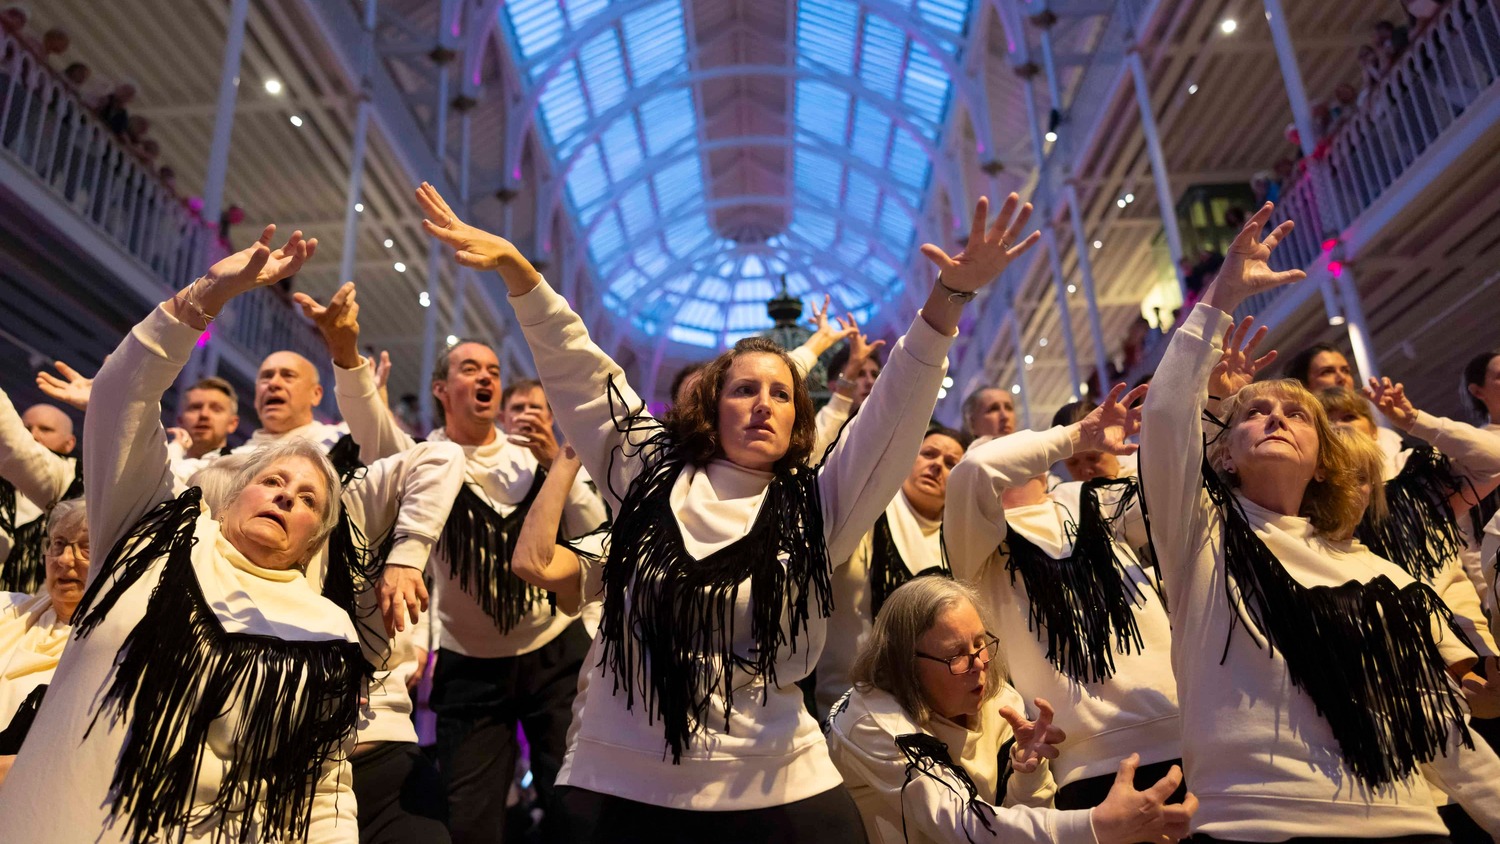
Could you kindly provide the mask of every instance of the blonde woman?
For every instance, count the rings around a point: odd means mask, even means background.
[[[1216,279],[1175,334],[1144,403],[1140,465],[1154,540],[1173,621],[1173,665],[1178,685],[1184,765],[1201,803],[1193,832],[1221,840],[1271,842],[1319,835],[1364,840],[1447,835],[1421,776],[1432,776],[1494,835],[1500,828],[1500,759],[1466,726],[1461,694],[1450,673],[1466,670],[1475,660],[1446,624],[1449,615],[1435,594],[1398,567],[1363,548],[1342,543],[1364,508],[1351,455],[1313,395],[1294,380],[1249,383],[1254,366],[1241,351],[1221,345],[1234,311],[1247,297],[1303,278],[1301,270],[1273,271],[1266,261],[1292,227],[1289,221],[1260,238],[1273,207],[1268,202],[1239,232]],[[1210,396],[1225,397],[1216,412],[1222,423],[1205,432],[1203,414]]]
[[[1037,721],[1024,719],[1022,697],[1009,683],[974,589],[946,578],[926,577],[907,582],[889,596],[851,670],[855,687],[832,708],[827,731],[830,752],[858,806],[871,844],[953,844],[988,841],[1105,844],[1175,840],[1184,836],[1196,801],[1189,793],[1184,804],[1163,805],[1182,780],[1176,767],[1149,789],[1136,792],[1133,783],[1138,756],[1121,761],[1115,785],[1101,806],[1064,812],[1049,808],[1055,788],[1046,760],[1056,758],[1063,731],[1051,726],[1053,711],[1045,700],[1036,699]]]

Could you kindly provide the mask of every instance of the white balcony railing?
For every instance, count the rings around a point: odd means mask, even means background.
[[[102,122],[66,81],[9,34],[0,33],[0,147],[9,158],[49,188],[54,197],[144,265],[163,283],[163,293],[185,285],[228,251],[217,236],[217,227],[189,208],[160,178],[153,165],[141,158]],[[238,299],[218,323],[223,337],[254,359],[279,349],[291,349],[317,361],[327,356],[315,332],[292,304],[269,293]]]

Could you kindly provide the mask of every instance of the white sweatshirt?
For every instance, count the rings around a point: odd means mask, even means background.
[[[1447,834],[1421,776],[1414,776],[1374,794],[1362,789],[1345,762],[1329,725],[1308,697],[1292,685],[1284,659],[1255,634],[1245,610],[1231,605],[1226,592],[1221,516],[1203,488],[1202,411],[1206,403],[1208,374],[1217,362],[1231,317],[1200,302],[1176,332],[1153,381],[1142,424],[1141,470],[1155,544],[1174,623],[1173,663],[1178,683],[1186,776],[1201,804],[1192,829],[1221,838],[1269,842],[1331,833],[1356,838]],[[1331,586],[1385,575],[1400,589],[1414,582],[1404,571],[1354,542],[1333,544],[1316,534],[1307,519],[1277,514],[1238,496],[1252,528],[1292,577],[1305,586]],[[1459,750],[1456,742],[1422,771],[1457,800],[1492,834],[1500,833],[1500,759],[1476,736],[1476,750]],[[1449,665],[1473,658],[1452,633],[1434,624],[1438,645]]]
[[[123,823],[110,824],[110,784],[129,726],[113,718],[94,719],[101,691],[111,680],[122,642],[143,618],[165,560],[159,560],[129,588],[87,638],[73,641],[60,660],[45,703],[0,793],[0,827],[24,841],[122,841]],[[157,308],[127,336],[99,371],[85,427],[84,469],[90,533],[95,548],[110,549],[155,505],[172,497],[174,485],[161,424],[160,397],[182,369],[200,333]],[[206,603],[225,630],[297,641],[358,640],[347,614],[315,591],[299,571],[269,571],[250,562],[221,535],[218,522],[205,509],[197,520],[191,557],[194,573]],[[351,730],[341,751],[329,759],[316,783],[308,842],[357,842],[358,832],[347,753],[355,741]],[[191,812],[215,799],[225,765],[237,749],[212,740],[205,747]],[[203,840],[216,824],[256,823],[254,806],[241,815],[211,818],[186,830],[187,841]],[[258,827],[248,840],[260,840]],[[103,568],[91,567],[91,579]],[[224,722],[224,740],[232,727]]]
[[[861,813],[870,844],[964,844],[986,842],[1053,844],[1094,844],[1089,810],[1062,811],[1050,808],[1055,788],[1045,760],[1033,774],[1013,774],[1007,783],[1003,802],[996,800],[1000,782],[1000,753],[1013,734],[998,710],[1006,705],[1025,712],[1021,696],[1009,684],[981,710],[979,729],[971,731],[937,715],[924,726],[915,722],[889,693],[874,688],[851,690],[847,704],[839,703],[830,719],[827,741],[833,759]],[[956,778],[937,767],[930,773],[912,772],[908,783],[908,760],[896,742],[898,736],[924,732],[946,743],[952,762],[962,767],[975,786],[994,831],[985,828],[967,802],[967,788]]]
[[[818,712],[826,711],[851,688],[848,672],[873,627],[871,574],[874,530],[865,534],[852,556],[842,565],[835,565],[831,580],[835,611],[828,621],[827,641],[816,669],[816,699]],[[913,576],[942,566],[941,520],[929,520],[914,511],[903,492],[898,492],[886,509],[885,514],[895,544],[908,573]]]
[[[55,453],[39,443],[26,428],[19,413],[5,392],[0,389],[0,477],[14,485],[17,490],[15,524],[19,527],[39,519],[66,494],[78,470],[78,461]],[[0,565],[4,564],[12,546],[12,537],[0,528]]]
[[[578,697],[579,728],[558,782],[656,805],[693,810],[741,810],[783,805],[822,793],[840,784],[816,721],[806,710],[795,682],[812,671],[823,644],[826,622],[814,613],[807,630],[798,634],[796,653],[784,647],[776,660],[777,685],[767,688],[763,678],[737,675],[728,731],[722,700],[715,698],[702,731],[683,752],[681,764],[672,764],[660,722],[652,723],[643,704],[627,710],[624,697],[611,694],[615,681],[599,663],[603,638],[595,638],[587,664],[592,675]],[[951,342],[918,317],[895,350],[875,391],[818,476],[829,560],[847,559],[897,491],[917,453],[946,367],[945,354]],[[615,427],[609,396],[610,380],[631,412],[644,404],[626,382],[622,371],[589,337],[585,326],[562,298],[544,282],[523,296],[510,298],[563,431],[585,467],[615,506],[643,464],[640,453],[621,457],[622,436]],[[772,476],[719,459],[701,467],[685,466],[670,495],[688,553],[699,559],[742,538],[750,530]],[[751,644],[748,588],[742,588],[734,615],[736,652],[744,655]]]
[[[549,643],[579,617],[559,611],[554,613],[546,601],[539,602],[519,624],[504,634],[474,598],[461,589],[444,551],[435,547],[433,559],[431,612],[437,616],[437,645],[468,656],[484,658],[509,657],[532,652]],[[511,443],[501,431],[492,442],[481,446],[464,446],[463,481],[502,517],[510,515],[526,498],[537,478],[540,466],[530,449]],[[379,397],[369,359],[353,371],[334,366],[338,403],[366,462],[413,448],[416,442],[401,430]],[[575,537],[596,529],[607,517],[603,502],[582,477],[573,484],[562,516],[565,536]],[[428,434],[430,442],[451,442],[442,428]]]
[[[1466,510],[1457,514],[1457,522],[1464,547],[1456,557],[1444,561],[1443,569],[1432,580],[1423,580],[1434,588],[1459,619],[1471,641],[1484,656],[1497,655],[1496,644],[1489,630],[1484,608],[1489,602],[1490,586],[1482,570],[1481,551],[1482,537],[1474,537],[1472,522]],[[1419,411],[1410,435],[1431,445],[1450,459],[1456,472],[1478,487],[1488,488],[1500,474],[1500,433]],[[1413,452],[1409,448],[1390,453],[1390,437],[1378,436],[1377,441],[1387,456],[1385,481],[1400,474]],[[1380,434],[1394,434],[1397,448],[1401,446],[1400,436],[1382,427]]]
[[[37,687],[49,684],[69,636],[70,624],[59,620],[49,595],[44,591],[38,594],[0,593],[0,730],[4,730],[10,723],[20,706]]]
[[[1069,735],[1052,767],[1060,785],[1116,772],[1120,758],[1139,752],[1142,765],[1175,760],[1181,756],[1176,686],[1170,663],[1171,629],[1154,573],[1141,567],[1131,548],[1143,544],[1139,507],[1132,508],[1123,520],[1135,528],[1113,547],[1139,594],[1132,608],[1144,647],[1138,652],[1114,654],[1115,674],[1103,683],[1079,683],[1058,670],[1047,658],[1046,633],[1030,624],[1030,604],[1023,580],[1008,572],[1004,544],[1010,531],[1016,531],[1056,560],[1074,552],[1068,529],[1081,519],[1081,482],[1067,482],[1053,489],[1044,503],[1006,510],[1001,501],[1004,490],[1019,486],[1074,452],[1068,429],[1058,426],[1042,433],[1026,430],[985,441],[970,449],[950,475],[945,520],[945,540],[955,578],[976,586],[993,617],[1013,683],[1028,696],[1045,698],[1056,707],[1056,724]],[[1113,494],[1107,490],[1100,494],[1107,515],[1113,512]]]

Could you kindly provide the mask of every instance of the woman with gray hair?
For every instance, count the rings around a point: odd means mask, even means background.
[[[0,785],[5,778],[39,708],[67,640],[74,612],[82,597],[89,568],[89,540],[85,504],[79,498],[58,503],[49,516],[44,554],[45,570],[44,588],[35,594],[0,593]]]
[[[1003,841],[1102,844],[1176,840],[1184,835],[1197,801],[1190,793],[1183,804],[1163,805],[1182,780],[1179,768],[1145,791],[1134,789],[1135,755],[1120,762],[1118,780],[1104,803],[1090,810],[1050,810],[1054,786],[1046,764],[1064,735],[1050,724],[1052,711],[1046,700],[1036,699],[1037,721],[1023,718],[1021,696],[1009,683],[974,589],[946,578],[916,578],[899,587],[887,600],[851,671],[855,687],[833,707],[826,730],[831,754],[859,808],[871,844]]]
[[[275,227],[267,227],[256,244],[215,264],[207,274],[157,308],[125,338],[98,374],[84,435],[90,536],[109,552],[93,570],[74,619],[73,639],[59,664],[46,701],[0,795],[0,827],[17,840],[142,842],[159,840],[356,842],[357,836],[349,763],[364,676],[360,647],[351,617],[308,583],[304,572],[336,524],[341,490],[338,475],[317,445],[294,439],[254,452],[226,483],[227,494],[218,512],[206,510],[196,487],[175,498],[159,402],[212,318],[230,298],[294,274],[317,246],[296,232],[280,250],[268,247]]]

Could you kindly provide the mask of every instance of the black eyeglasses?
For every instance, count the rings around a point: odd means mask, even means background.
[[[992,634],[987,634],[988,638],[978,651],[971,653],[964,653],[945,658],[934,656],[918,651],[914,654],[918,657],[946,664],[953,675],[962,675],[973,671],[977,662],[982,658],[984,665],[988,665],[993,658],[997,650],[999,642],[998,638]]]
[[[50,546],[49,552],[51,556],[60,557],[67,548],[72,547],[75,559],[87,562],[90,557],[89,547],[85,541],[77,541],[69,542],[54,540]]]

